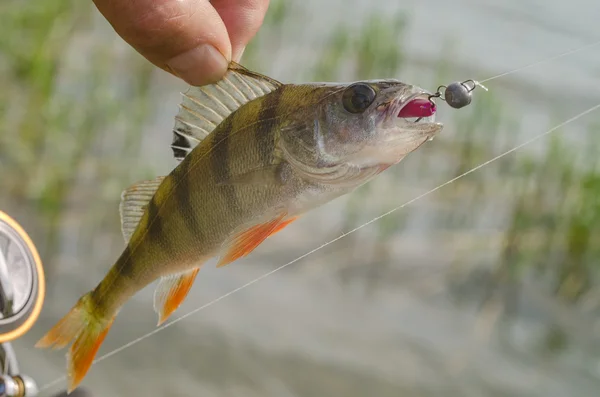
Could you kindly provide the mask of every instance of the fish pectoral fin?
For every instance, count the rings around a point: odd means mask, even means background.
[[[122,192],[119,209],[121,221],[121,227],[123,236],[126,243],[130,240],[144,213],[145,207],[150,201],[158,189],[165,177],[159,176],[154,179],[137,182]]]
[[[159,315],[158,325],[164,323],[168,318],[181,304],[187,296],[192,286],[199,271],[199,267],[185,272],[162,277],[155,291],[154,298],[154,309]]]
[[[216,267],[221,267],[249,254],[261,244],[266,238],[282,229],[294,220],[290,219],[284,220],[287,214],[284,212],[266,222],[255,225],[248,228],[244,228],[241,232],[233,234],[223,245],[224,253],[219,260]]]

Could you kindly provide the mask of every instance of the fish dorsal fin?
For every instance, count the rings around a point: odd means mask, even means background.
[[[149,203],[165,177],[160,176],[154,179],[142,181],[134,184],[122,192],[119,209],[121,221],[121,229],[126,243],[129,242],[130,238],[140,221],[144,213],[146,205]]]
[[[263,75],[251,71],[232,61],[226,74],[218,83],[200,87],[192,86],[183,94],[183,99],[178,113],[175,118],[175,124],[173,130],[173,138],[171,146],[175,158],[180,162],[201,141],[209,134],[228,116],[244,104],[279,88],[282,83]]]

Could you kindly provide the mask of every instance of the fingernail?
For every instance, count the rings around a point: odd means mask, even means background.
[[[246,48],[247,47],[242,47],[241,49],[237,50],[236,54],[233,57],[234,61],[239,63],[243,55]]]
[[[228,66],[228,62],[222,54],[212,45],[203,44],[171,59],[167,64],[168,66],[176,75],[192,85],[198,86],[213,83],[221,79],[226,72]]]

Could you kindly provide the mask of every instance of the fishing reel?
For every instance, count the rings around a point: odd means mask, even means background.
[[[33,379],[20,373],[17,358],[10,342],[24,335],[32,326],[38,318],[43,304],[45,292],[45,279],[41,261],[38,253],[33,243],[27,234],[17,222],[4,213],[0,211],[0,371],[0,397],[25,397],[36,396],[38,392],[37,385]]]
[[[0,396],[5,397],[23,397],[36,396],[38,392],[37,386],[33,379],[27,376],[20,375],[12,376],[8,376],[4,375],[0,377]]]

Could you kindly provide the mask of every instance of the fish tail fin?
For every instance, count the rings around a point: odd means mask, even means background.
[[[67,356],[68,393],[74,390],[83,379],[91,366],[96,354],[114,321],[114,315],[107,319],[97,314],[97,310],[90,292],[83,296],[73,308],[51,329],[34,345],[40,348],[62,348],[73,342]]]

